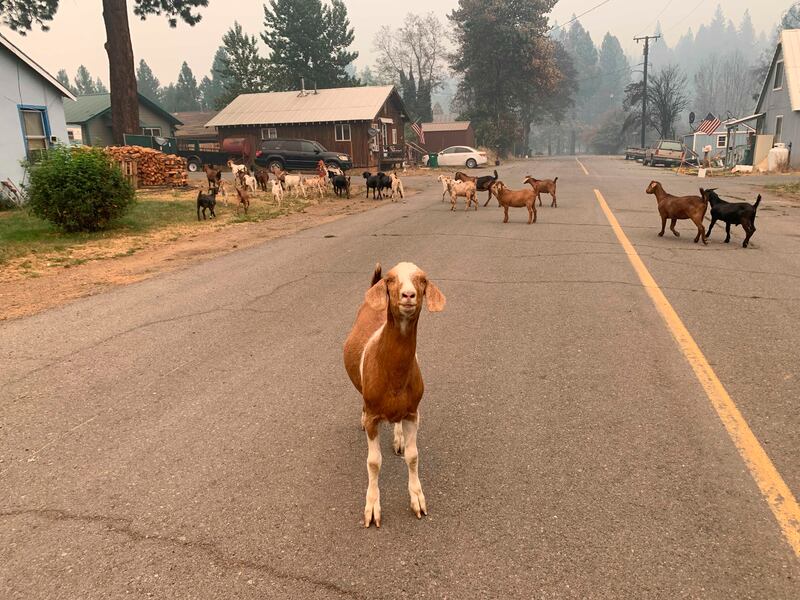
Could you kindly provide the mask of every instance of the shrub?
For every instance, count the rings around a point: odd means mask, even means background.
[[[49,150],[31,170],[28,205],[32,213],[51,222],[67,231],[94,231],[105,228],[114,219],[124,215],[134,201],[134,190],[104,152],[97,148],[76,150],[62,146]]]

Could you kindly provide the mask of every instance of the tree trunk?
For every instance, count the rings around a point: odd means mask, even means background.
[[[109,61],[109,74],[111,98],[112,135],[114,144],[124,145],[124,134],[140,134],[139,119],[139,111],[134,61],[129,25],[126,0],[103,0],[103,15],[107,38],[105,45]]]

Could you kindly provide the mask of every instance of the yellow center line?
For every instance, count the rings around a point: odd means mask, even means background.
[[[619,224],[600,191],[595,189],[597,200],[645,289],[693,370],[774,515],[785,537],[799,559],[800,557],[800,506],[719,379],[710,364],[674,309],[653,278]]]
[[[576,156],[576,161],[586,175],[588,176],[589,174],[588,170],[586,168]]]

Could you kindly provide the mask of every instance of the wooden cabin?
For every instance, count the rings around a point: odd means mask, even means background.
[[[316,141],[330,151],[345,153],[352,157],[354,168],[372,170],[387,170],[400,165],[404,158],[405,139],[404,132],[408,116],[402,100],[393,85],[357,87],[246,94],[240,95],[206,124],[206,128],[216,128],[219,139],[232,138],[247,138],[253,148],[259,148],[261,141],[271,139],[304,139]]]
[[[422,128],[425,140],[425,146],[428,151],[437,153],[449,147],[456,146],[462,146],[475,147],[475,132],[470,121],[459,121],[455,122],[431,122],[422,124]]]

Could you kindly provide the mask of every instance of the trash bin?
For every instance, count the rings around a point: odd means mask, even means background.
[[[438,154],[432,153],[428,155],[428,161],[427,166],[430,168],[438,168],[439,164],[438,163]]]

